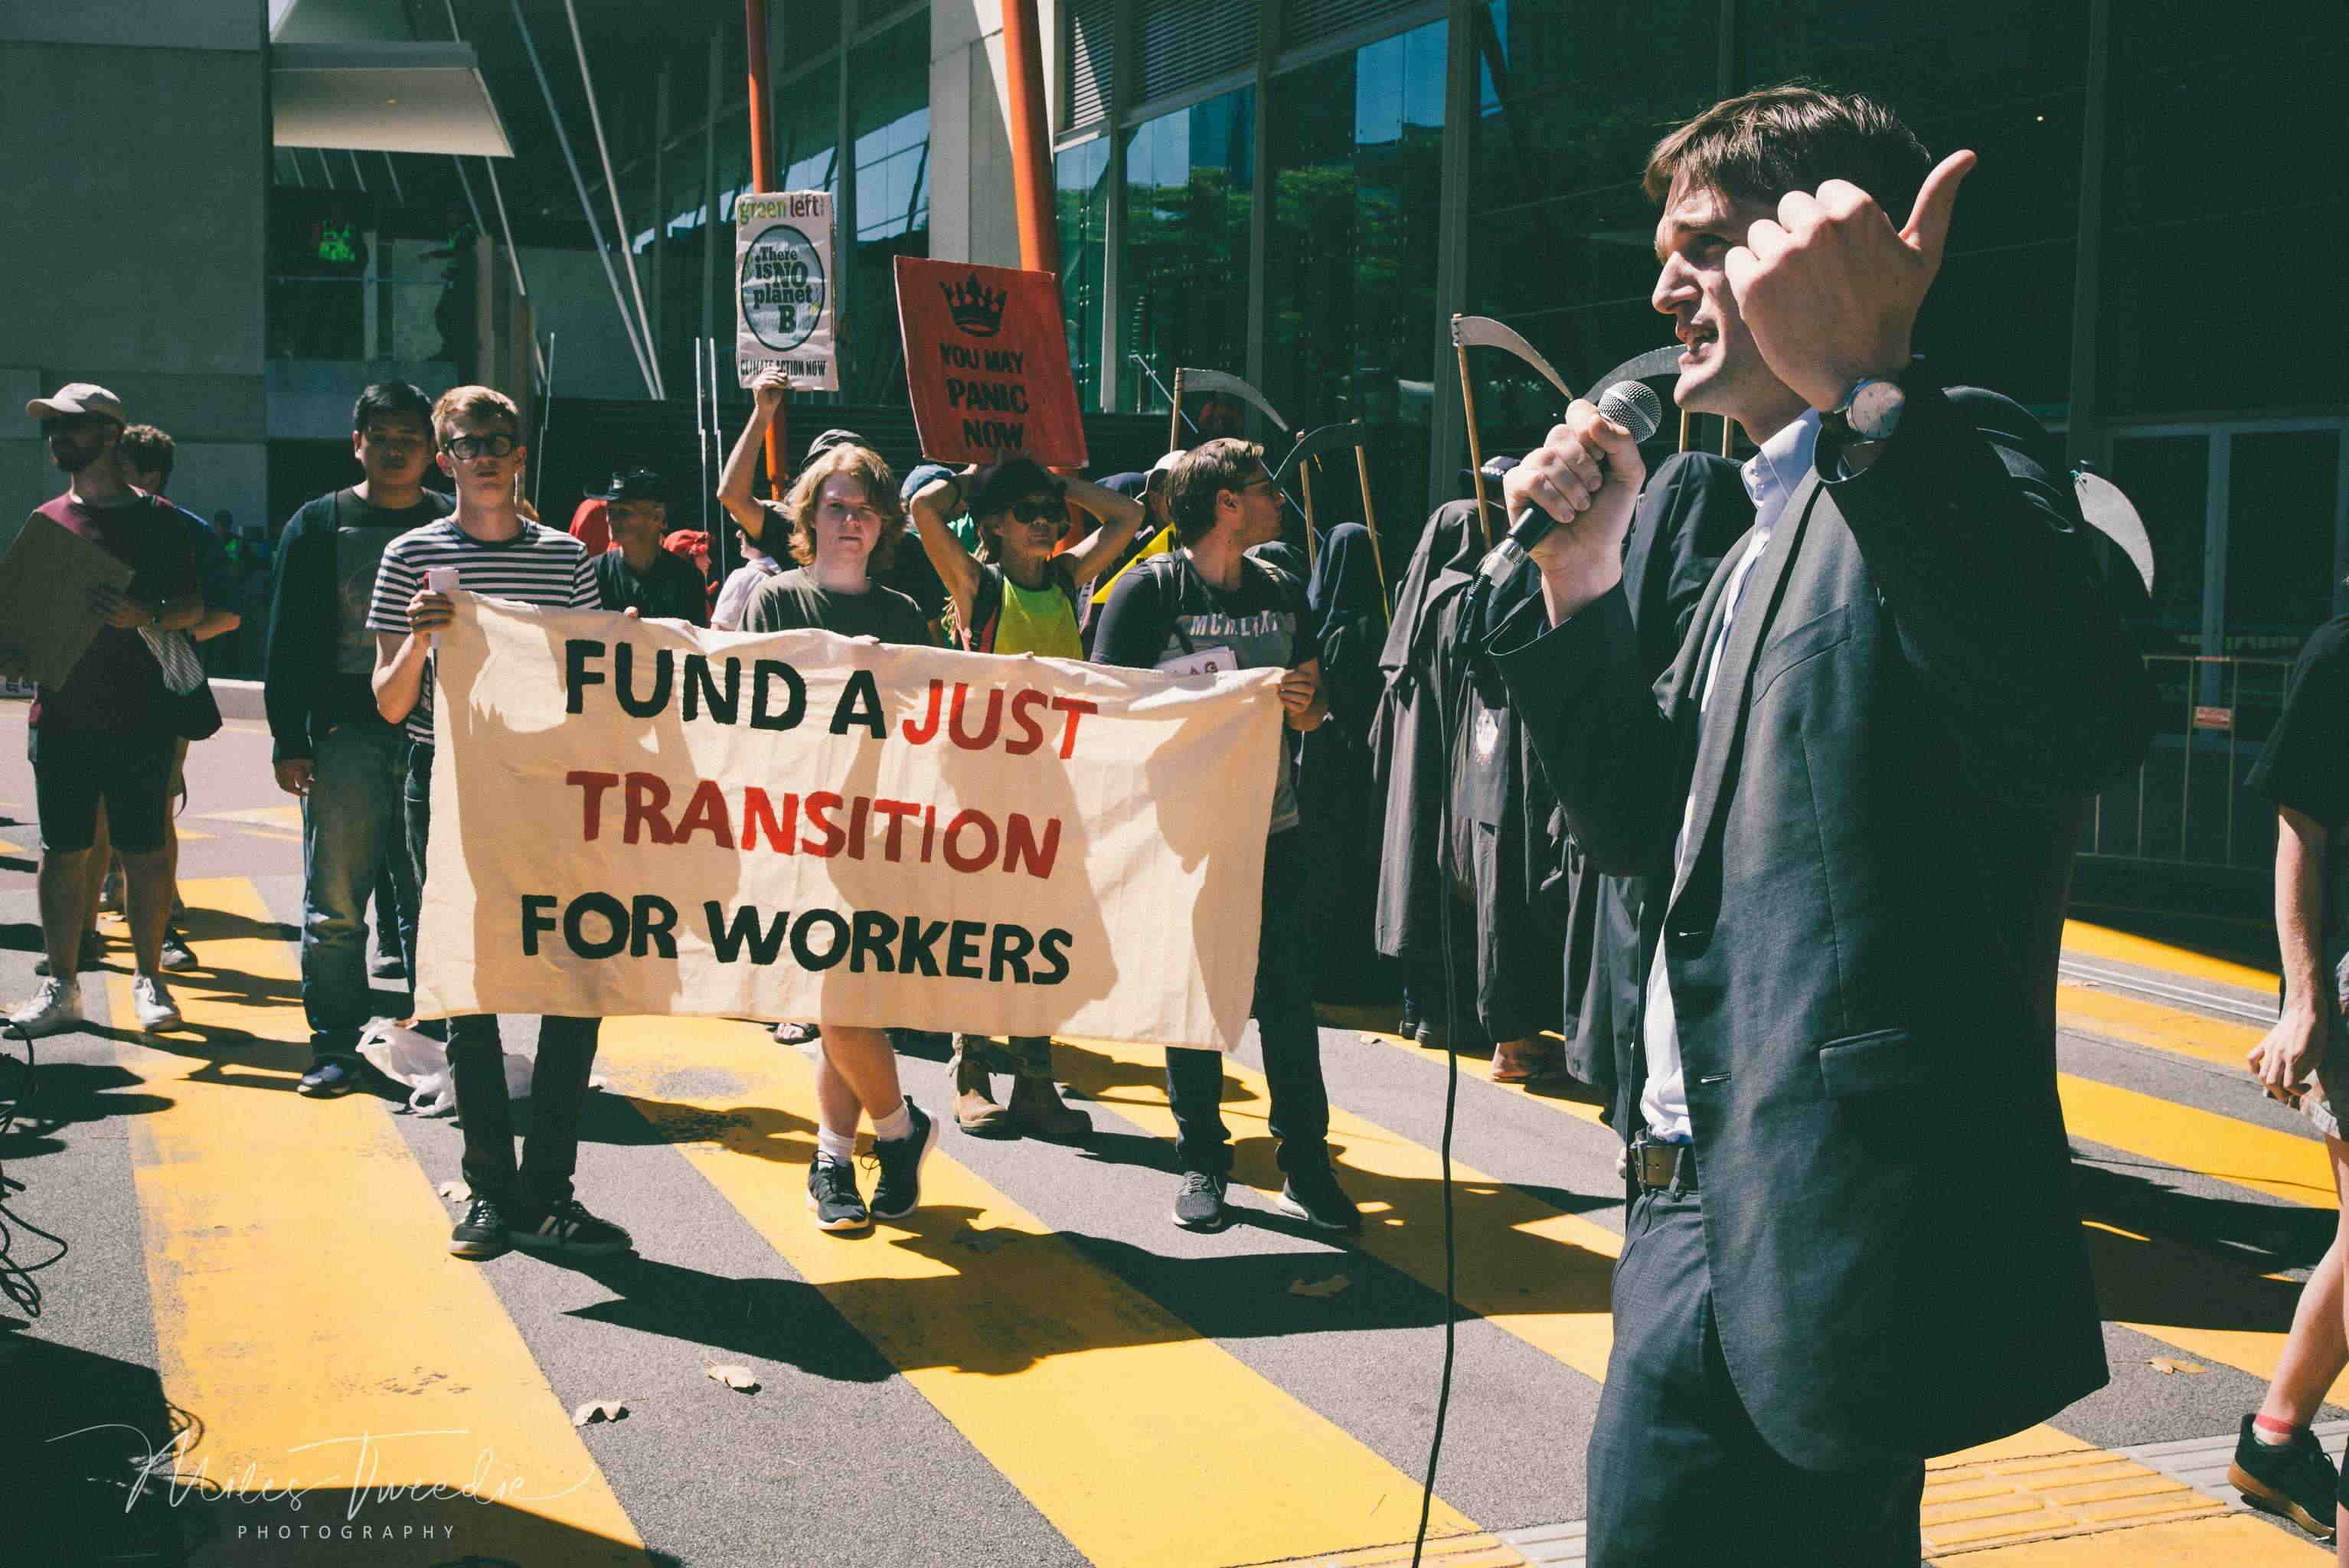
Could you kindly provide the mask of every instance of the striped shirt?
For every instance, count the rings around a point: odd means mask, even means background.
[[[600,602],[592,562],[580,541],[568,534],[527,521],[517,537],[494,543],[466,535],[453,517],[400,534],[386,548],[376,577],[366,624],[373,632],[404,635],[409,631],[408,604],[423,587],[428,570],[448,567],[458,569],[460,587],[469,593],[552,608],[598,609]],[[406,719],[406,734],[426,746],[433,743],[433,673],[429,655],[417,705]]]

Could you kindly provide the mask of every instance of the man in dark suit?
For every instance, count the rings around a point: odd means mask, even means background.
[[[1585,401],[1506,481],[1509,508],[1539,505],[1558,522],[1537,552],[1544,594],[1493,641],[1575,836],[1602,870],[1651,878],[1640,924],[1645,977],[1634,1046],[1619,1056],[1616,1125],[1630,1136],[1631,1201],[1614,1290],[1615,1346],[1589,1456],[1591,1561],[1596,1568],[1736,1562],[1783,1551],[1809,1564],[1915,1564],[1923,1459],[2021,1429],[2102,1385],[2106,1368],[2054,1082],[2053,995],[2070,858],[2091,792],[2143,754],[2151,691],[2124,628],[2094,579],[2069,482],[2040,427],[2003,397],[1941,386],[1909,352],[1913,321],[1938,269],[1968,152],[1936,166],[1890,112],[1864,98],[1784,87],[1721,103],[1658,144],[1646,181],[1661,203],[1654,301],[1685,346],[1676,402],[1737,419],[1761,449],[1745,472],[1756,521],[1715,573],[1670,669],[1648,684],[1622,588],[1624,535],[1645,476],[1635,442]]]

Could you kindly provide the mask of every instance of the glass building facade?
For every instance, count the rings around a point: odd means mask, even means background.
[[[1469,451],[1447,322],[1454,313],[1496,316],[1524,334],[1578,389],[1670,335],[1650,301],[1655,209],[1639,188],[1646,151],[1664,131],[1723,96],[1795,78],[1871,93],[1897,109],[1937,156],[1965,146],[1982,159],[1961,193],[1950,250],[1917,336],[1943,377],[2014,396],[2130,495],[2146,520],[2158,565],[2148,651],[2287,656],[2313,624],[2342,607],[2349,562],[2349,321],[2282,303],[2295,258],[2333,257],[2349,239],[2349,196],[2330,148],[2327,88],[2349,72],[2349,36],[2337,5],[2285,0],[2251,16],[2173,0],[1989,0],[1960,10],[1908,0],[1858,8],[1799,0],[1657,0],[1636,9],[1513,0],[1185,5],[1151,0],[1068,0],[1053,38],[1064,293],[1081,387],[1091,407],[1163,411],[1178,365],[1244,374],[1299,428],[1359,418],[1371,428],[1381,522],[1397,534],[1457,487]],[[1484,451],[1520,451],[1557,417],[1556,394],[1513,358],[1472,353]],[[1720,426],[1696,419],[1692,442],[1717,447]]]

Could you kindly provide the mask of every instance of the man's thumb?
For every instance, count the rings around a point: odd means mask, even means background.
[[[1935,167],[1922,184],[1901,237],[1937,267],[1942,256],[1959,187],[1978,160],[1971,150],[1961,150],[1950,155]]]

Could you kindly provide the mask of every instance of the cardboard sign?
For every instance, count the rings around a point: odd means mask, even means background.
[[[1227,1050],[1242,1037],[1253,995],[1264,858],[1284,734],[1276,669],[1180,676],[1069,661],[882,645],[822,632],[720,633],[596,612],[543,610],[458,593],[454,624],[438,634],[432,823],[421,913],[417,1006],[426,1017],[476,1013],[729,1016],[1019,1035],[1073,1035]]]
[[[1022,454],[1045,466],[1085,467],[1087,449],[1069,360],[1057,278],[1052,274],[901,256],[895,259],[899,315],[911,400],[924,457],[943,463],[987,463]]]
[[[133,575],[132,567],[95,543],[36,511],[0,562],[0,671],[14,681],[28,679],[54,687],[63,686],[97,635],[103,619],[88,603],[90,591],[100,585],[126,591]]]
[[[798,390],[838,390],[832,261],[832,197],[826,191],[740,195],[737,202],[737,384],[745,387],[768,366],[781,365]]]

